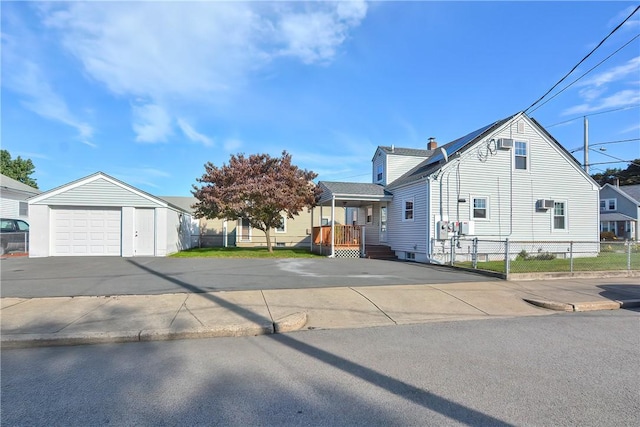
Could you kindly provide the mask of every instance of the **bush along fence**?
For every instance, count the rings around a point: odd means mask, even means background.
[[[508,275],[512,273],[529,273],[578,272],[640,270],[640,244],[634,241],[615,242],[611,241],[590,242],[556,241],[525,241],[466,239],[455,238],[448,241],[432,241],[432,252],[437,260],[449,265],[496,272]]]

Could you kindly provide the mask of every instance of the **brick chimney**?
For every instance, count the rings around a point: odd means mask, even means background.
[[[427,148],[429,150],[434,150],[436,149],[438,144],[435,138],[434,137],[430,137],[428,141]]]

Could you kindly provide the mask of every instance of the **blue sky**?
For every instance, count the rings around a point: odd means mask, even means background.
[[[206,161],[221,165],[234,153],[292,153],[294,163],[319,174],[318,180],[368,182],[371,178],[371,159],[378,145],[424,148],[431,135],[443,144],[476,129],[527,108],[563,76],[636,7],[634,2],[367,2],[354,1],[333,3],[239,2],[135,2],[63,3],[1,2],[2,28],[1,144],[13,155],[34,160],[39,188],[47,190],[100,170],[155,195],[189,195],[196,178],[202,175]],[[636,39],[561,94],[530,114],[570,151],[583,146],[583,115],[589,115],[590,143],[632,140],[595,146],[589,157],[593,172],[610,167],[627,167],[628,163],[594,164],[640,158],[640,39]],[[558,88],[564,87],[640,33],[640,11]]]

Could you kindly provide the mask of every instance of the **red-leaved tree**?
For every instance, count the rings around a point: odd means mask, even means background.
[[[270,231],[282,225],[282,215],[286,214],[288,218],[293,218],[305,207],[314,207],[319,190],[312,180],[318,175],[310,171],[302,170],[291,163],[291,155],[284,150],[281,157],[272,157],[267,154],[253,154],[246,158],[243,154],[231,155],[229,163],[218,167],[209,162],[205,164],[205,172],[202,177],[196,179],[200,186],[194,185],[193,195],[199,200],[194,206],[196,217],[227,219],[247,218],[251,227],[264,231],[269,252],[273,252]]]

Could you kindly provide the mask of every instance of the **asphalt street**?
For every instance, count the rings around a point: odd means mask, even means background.
[[[479,274],[453,270],[446,267],[405,262],[362,259],[282,259],[132,258],[110,257],[52,257],[48,258],[13,258],[0,261],[2,285],[0,291],[1,297],[17,297],[30,298],[41,297],[167,294],[172,293],[244,290],[295,289],[329,287],[455,283],[499,280]]]
[[[582,313],[564,313],[551,316],[498,319],[328,331],[311,331],[255,337],[29,349],[3,351],[1,362],[1,387],[2,425],[62,425],[69,426],[106,425],[252,425],[362,426],[380,425],[567,426],[640,425],[640,371],[639,312],[629,310]]]

